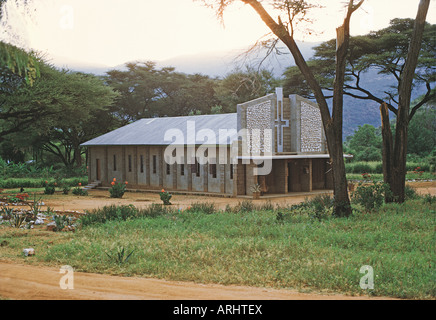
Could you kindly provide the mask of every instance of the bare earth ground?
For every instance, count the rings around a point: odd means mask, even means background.
[[[239,286],[206,285],[189,282],[182,282],[143,278],[130,278],[105,275],[74,272],[74,290],[63,290],[59,287],[62,276],[59,269],[47,267],[35,266],[13,263],[6,261],[0,261],[0,298],[23,300],[320,300],[385,299],[390,298],[372,298],[365,296],[356,297],[341,295],[329,295],[313,293],[301,293],[296,291],[258,288]],[[69,196],[65,199],[58,195],[50,199],[45,199],[45,205],[57,210],[70,210],[83,211],[114,204],[121,205],[132,204],[139,207],[161,202],[158,194],[129,192],[121,199],[112,199],[108,197],[108,192],[103,190],[95,190],[90,192],[91,197],[81,197]],[[223,208],[228,204],[233,206],[239,203],[243,199],[174,195],[172,201],[173,205],[179,208],[185,208],[194,202],[215,202],[218,208]],[[413,183],[419,193],[436,195],[436,181],[431,182]],[[308,195],[299,195],[288,197],[267,199],[274,204],[290,204],[302,202]],[[261,203],[266,200],[256,200],[255,203]]]

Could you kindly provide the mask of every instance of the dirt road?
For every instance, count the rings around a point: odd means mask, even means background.
[[[206,285],[189,282],[168,281],[164,280],[141,278],[130,278],[78,272],[73,272],[73,283],[69,283],[62,278],[68,274],[60,273],[60,269],[0,262],[0,297],[19,300],[353,300],[384,299],[382,298],[356,297],[341,295],[308,294],[287,290],[268,289],[239,286]],[[68,285],[73,284],[73,289],[61,289],[60,283]]]

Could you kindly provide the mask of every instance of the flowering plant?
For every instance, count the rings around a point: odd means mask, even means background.
[[[414,173],[419,175],[419,178],[421,178],[421,177],[424,172],[425,171],[421,170],[421,166],[420,168],[419,166],[415,168],[413,172]]]
[[[111,183],[112,186],[109,190],[111,199],[112,198],[122,198],[126,190],[128,182],[127,181],[124,183],[118,183],[117,184],[116,179],[115,177]]]
[[[170,200],[172,197],[172,195],[164,190],[163,188],[160,193],[158,194],[160,194],[160,198],[163,202],[164,205],[171,205]]]
[[[77,187],[73,189],[72,193],[75,195],[82,196],[87,196],[88,194],[88,192],[80,186],[82,186],[81,182],[80,184],[79,182]],[[67,193],[69,192],[65,193],[65,191],[64,190],[64,194],[69,194]]]
[[[363,173],[362,176],[362,177],[364,180],[368,180],[371,179],[371,175],[367,173]]]
[[[45,181],[43,185],[45,189],[44,190],[44,194],[49,195],[51,195],[55,193],[55,191],[57,184],[56,182],[52,182],[50,183],[47,181]]]

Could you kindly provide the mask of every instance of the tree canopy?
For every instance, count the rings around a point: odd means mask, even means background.
[[[351,37],[349,54],[347,58],[347,65],[344,89],[344,94],[358,99],[371,100],[380,103],[386,102],[390,111],[397,115],[399,98],[399,85],[409,49],[409,44],[414,27],[414,19],[397,19],[391,20],[389,27],[361,36]],[[420,86],[425,88],[425,94],[411,106],[410,120],[419,108],[435,96],[436,68],[434,63],[436,55],[436,26],[426,23],[424,31],[422,45],[413,82],[413,88]],[[314,56],[309,62],[309,66],[319,80],[324,90],[333,91],[335,53],[336,40],[332,39],[314,48],[315,52]],[[309,98],[313,98],[313,94],[307,84],[298,72],[296,67],[290,67],[285,73],[285,90],[296,90],[302,95]],[[367,75],[375,73],[385,77],[387,82],[392,84],[387,88],[373,88],[370,81],[363,81]]]

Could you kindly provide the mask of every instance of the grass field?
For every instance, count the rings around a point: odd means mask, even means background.
[[[52,265],[71,265],[78,271],[103,273],[116,275],[154,277],[172,280],[186,280],[204,283],[237,284],[262,287],[291,288],[306,291],[336,292],[357,295],[364,294],[404,298],[433,299],[436,295],[435,272],[435,204],[420,198],[401,205],[395,204],[384,205],[376,212],[363,213],[357,206],[351,218],[335,218],[330,216],[314,217],[310,208],[298,211],[295,207],[260,209],[247,205],[227,211],[209,210],[207,205],[197,205],[192,209],[183,211],[169,210],[143,212],[130,208],[131,212],[126,214],[111,214],[104,224],[93,222],[74,233],[56,233],[37,230],[17,230],[0,225],[0,242],[7,243],[2,249],[0,257],[15,260],[23,259],[18,249],[31,245],[38,251],[39,255],[26,259],[30,263],[40,263]],[[374,290],[361,290],[359,283],[364,274],[359,272],[363,265],[370,265],[374,271]],[[103,215],[109,208],[104,208],[93,213]]]

